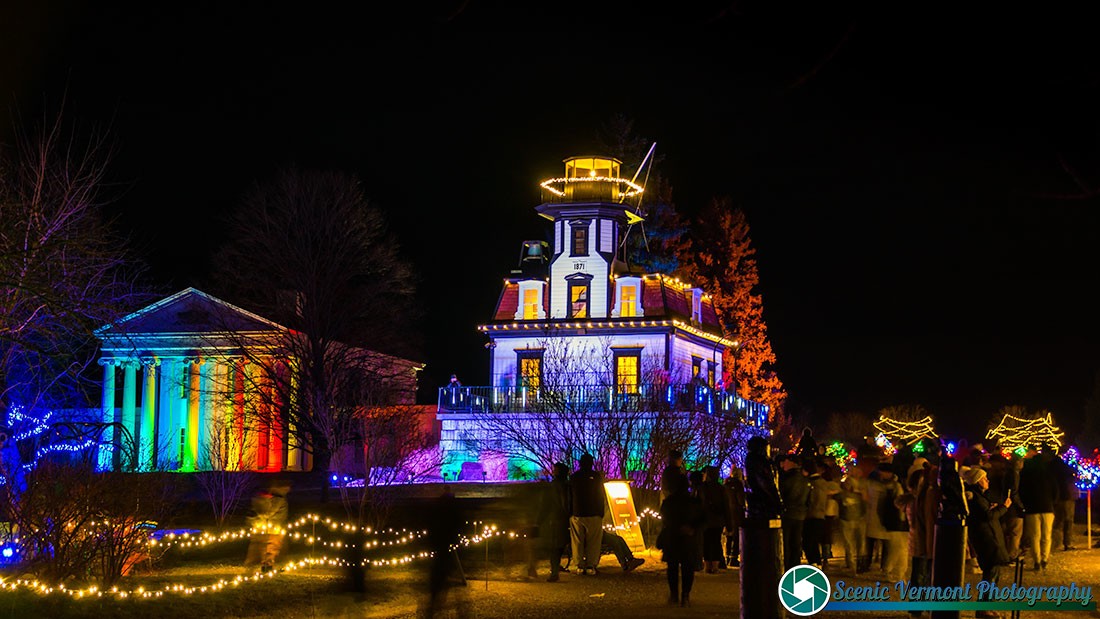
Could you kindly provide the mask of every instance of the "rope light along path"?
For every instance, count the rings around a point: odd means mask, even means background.
[[[250,575],[239,575],[230,579],[222,579],[203,585],[169,584],[156,588],[140,586],[126,591],[117,587],[104,590],[96,586],[81,588],[68,587],[63,584],[49,584],[36,579],[9,579],[0,577],[0,591],[28,590],[43,595],[66,595],[73,599],[162,599],[175,595],[208,595],[235,589],[311,566],[344,567],[352,564],[342,559],[321,556],[316,558],[305,558],[285,563],[282,568],[267,572],[255,572]],[[258,527],[248,530],[243,529],[212,535],[169,534],[167,542],[150,539],[150,545],[160,547],[175,545],[185,549],[205,547],[220,543],[245,539],[253,532],[268,533],[269,527]],[[477,522],[470,524],[481,525],[480,532],[471,536],[462,536],[452,549],[477,545],[493,538],[503,537],[512,540],[524,538],[524,534],[501,529],[496,525]],[[382,559],[363,559],[359,565],[385,567],[406,565],[419,560],[431,558],[434,553],[423,551]],[[428,532],[388,529],[382,532],[400,536],[392,540],[371,540],[364,544],[364,549],[406,544],[425,536]],[[297,541],[318,542],[319,538],[289,531],[319,517],[310,515],[279,531]],[[371,528],[328,521],[329,528],[346,532],[366,531],[371,533]],[[646,510],[638,517],[660,519],[659,514],[650,510]],[[343,548],[345,542],[327,542],[330,547]]]

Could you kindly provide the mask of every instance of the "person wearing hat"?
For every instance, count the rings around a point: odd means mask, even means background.
[[[988,476],[984,469],[974,465],[965,472],[963,478],[969,509],[967,520],[968,534],[982,572],[982,580],[995,584],[998,580],[1001,566],[1009,563],[1009,557],[1005,546],[1000,520],[1011,503],[1011,498],[1005,498],[1002,502],[988,491],[990,486]],[[992,611],[977,611],[975,617],[1000,617],[999,613]],[[979,596],[979,601],[988,601],[983,599]]]
[[[906,479],[912,476],[914,471],[922,471],[929,466],[928,460],[924,457],[918,456],[913,460],[906,473]]]

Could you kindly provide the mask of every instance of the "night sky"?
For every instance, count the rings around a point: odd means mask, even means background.
[[[1046,3],[1025,13],[944,6],[819,3],[817,8],[767,2],[702,2],[647,9],[625,3],[469,2],[247,4],[230,10],[220,3],[136,4],[130,8],[47,2],[0,9],[0,81],[3,97],[0,143],[10,143],[14,115],[35,122],[65,97],[67,117],[85,128],[106,127],[118,146],[111,174],[112,208],[169,292],[204,283],[211,249],[222,241],[216,215],[234,207],[250,184],[288,163],[348,170],[361,176],[367,196],[386,211],[405,254],[421,273],[427,386],[441,385],[453,371],[469,386],[488,383],[488,355],[475,325],[487,320],[524,239],[546,239],[547,223],[536,215],[538,181],[561,173],[563,157],[595,151],[597,131],[615,114],[625,114],[655,147],[678,209],[689,217],[714,196],[730,196],[747,214],[758,255],[766,321],[793,412],[819,423],[832,411],[873,411],[890,404],[920,403],[937,416],[942,431],[973,434],[1006,403],[1050,409],[1072,433],[1100,369],[1097,292],[1100,238],[1100,39],[1087,12]]]

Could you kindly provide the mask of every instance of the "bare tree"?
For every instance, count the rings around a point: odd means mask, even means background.
[[[670,376],[656,355],[642,358],[638,384],[621,383],[615,375],[610,337],[586,342],[548,335],[536,344],[543,352],[543,372],[537,383],[516,386],[499,398],[499,405],[476,414],[478,444],[470,449],[499,453],[513,460],[526,461],[547,472],[557,460],[572,463],[581,453],[591,453],[607,476],[614,478],[632,477],[637,487],[658,489],[666,455],[671,448],[683,451],[686,460],[698,465],[738,466],[743,459],[745,423],[734,414],[704,409],[697,400],[695,390],[706,387],[688,384],[687,376]]]
[[[44,461],[30,472],[26,490],[17,497],[5,492],[4,503],[18,529],[26,569],[48,582],[63,582],[72,578],[81,579],[96,578],[102,588],[109,588],[147,556],[149,533],[168,515],[177,497],[170,477],[95,472],[93,458],[71,462]]]
[[[216,280],[226,298],[288,327],[286,331],[262,346],[251,346],[242,334],[239,348],[268,384],[258,391],[264,404],[251,412],[257,420],[283,428],[298,443],[313,454],[313,469],[324,476],[323,495],[327,497],[328,472],[333,454],[356,440],[360,411],[371,407],[413,401],[417,364],[395,356],[414,351],[417,338],[410,326],[419,313],[413,302],[416,281],[407,263],[400,258],[396,241],[388,235],[382,213],[367,202],[355,177],[339,172],[301,171],[292,167],[269,181],[257,184],[230,218],[231,242],[218,253]]]
[[[13,404],[34,411],[85,405],[95,384],[89,380],[97,343],[92,331],[125,313],[147,298],[137,293],[134,283],[142,270],[127,252],[127,242],[116,233],[104,213],[102,190],[111,149],[106,136],[97,133],[86,139],[68,126],[60,112],[55,119],[29,131],[16,128],[17,144],[0,152],[0,411]]]
[[[349,518],[360,524],[377,528],[386,523],[397,498],[397,486],[418,482],[435,475],[442,463],[442,456],[430,426],[425,424],[417,407],[409,405],[375,406],[360,411],[355,441],[333,455],[333,472],[337,479],[362,480],[362,483],[342,483],[338,486],[341,499]]]
[[[874,431],[872,420],[869,415],[855,411],[832,413],[827,420],[823,438],[838,440],[853,445],[861,445],[864,439]]]
[[[240,437],[235,436],[235,428],[232,420],[221,417],[212,420],[207,430],[208,434],[207,440],[202,443],[205,452],[204,459],[210,466],[194,474],[199,487],[210,504],[217,528],[224,528],[229,517],[256,486],[257,473],[241,466],[242,462],[241,453],[249,453],[255,450],[257,439],[251,428],[244,427]]]

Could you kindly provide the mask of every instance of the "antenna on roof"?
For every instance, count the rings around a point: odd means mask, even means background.
[[[647,253],[649,251],[647,238],[644,231],[644,218],[637,214],[641,207],[640,198],[634,212],[627,211],[628,224],[627,229],[622,238],[619,249],[621,250],[624,248],[630,232],[635,223],[642,224],[642,235]],[[654,151],[657,143],[653,142],[635,173],[631,181],[635,183],[642,169],[646,168],[646,173],[645,180],[641,185],[643,189],[638,195],[644,195],[644,190],[649,178],[650,173],[652,166],[646,167]],[[626,263],[626,255],[624,252],[623,257]],[[626,197],[625,196],[619,200],[621,201]]]

